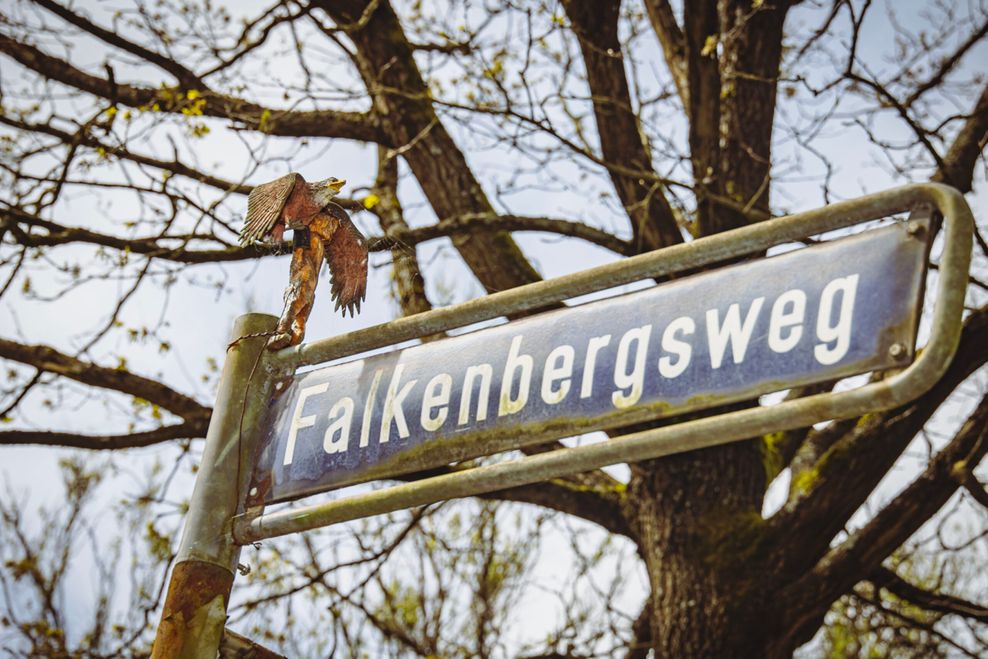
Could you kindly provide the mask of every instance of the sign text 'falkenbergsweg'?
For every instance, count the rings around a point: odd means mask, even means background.
[[[692,276],[647,289],[298,375],[282,387],[269,406],[252,484],[258,503],[286,500],[338,486],[411,472],[538,442],[748,399],[773,391],[901,364],[911,357],[918,303],[924,275],[925,244],[898,225],[780,255]]]

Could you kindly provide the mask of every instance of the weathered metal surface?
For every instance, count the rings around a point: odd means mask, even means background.
[[[848,418],[905,404],[927,391],[945,372],[959,341],[971,246],[973,217],[961,193],[944,185],[924,184],[909,186],[804,214],[766,223],[778,225],[760,233],[762,242],[753,238],[747,244],[752,250],[766,247],[780,235],[792,236],[792,222],[805,236],[906,210],[918,203],[931,203],[944,217],[946,234],[929,340],[913,364],[888,378],[848,391],[819,394],[770,406],[752,408],[624,436],[607,442],[566,449],[422,480],[333,501],[261,515],[256,508],[237,518],[234,527],[235,538],[242,543],[443,500],[527,484],[616,463],[643,460],[714,445],[776,431],[804,427],[824,420]],[[403,326],[364,334],[359,343],[365,348],[384,335],[399,336],[410,328]],[[454,320],[441,316],[420,325],[427,332]],[[319,354],[329,354],[340,349],[337,343],[320,345]],[[470,308],[458,316],[476,318],[477,308]],[[720,255],[721,243],[703,239]],[[751,238],[747,227],[724,235],[743,233]],[[709,253],[691,260],[703,261]]]
[[[905,364],[910,361],[925,260],[925,233],[900,224],[766,259],[731,266],[647,289],[309,373],[285,381],[262,424],[264,431],[250,501],[282,501],[342,485],[399,475],[551,439],[715,406],[794,386]]]
[[[226,610],[234,578],[231,572],[212,563],[192,560],[176,564],[171,576],[160,622],[152,650],[152,659],[195,659],[201,657],[215,657],[221,641],[226,620]]]
[[[153,657],[215,657],[226,621],[226,609],[240,550],[232,537],[232,518],[242,510],[256,439],[255,429],[268,399],[271,374],[264,358],[271,354],[265,350],[265,335],[276,326],[277,318],[262,314],[248,314],[237,319],[230,339],[235,343],[229,350],[219,381],[217,396],[207,433],[203,456],[194,489],[153,650]]]
[[[241,340],[237,337],[266,334],[273,330],[278,319],[266,314],[248,314],[237,318],[230,340],[235,343],[229,350],[219,379],[217,396],[207,432],[205,447],[193,492],[176,561],[197,560],[214,563],[233,573],[240,549],[229,542],[229,520],[241,509],[258,437],[255,431],[270,395],[270,375],[266,364],[265,335]]]

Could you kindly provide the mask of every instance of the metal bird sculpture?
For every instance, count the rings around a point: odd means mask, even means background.
[[[285,292],[285,307],[274,335],[267,343],[271,350],[299,344],[304,336],[306,322],[312,308],[319,273],[324,257],[332,277],[331,293],[338,309],[355,316],[366,293],[368,252],[365,239],[342,207],[332,201],[346,181],[330,177],[310,184],[298,173],[291,173],[273,181],[256,187],[249,193],[247,214],[240,235],[240,243],[246,246],[257,242],[280,242],[286,229],[294,230],[289,284]]]

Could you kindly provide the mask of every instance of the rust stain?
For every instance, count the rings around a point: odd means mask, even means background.
[[[225,621],[226,604],[233,585],[234,575],[222,567],[202,561],[190,560],[175,564],[164,604],[161,620],[152,650],[151,659],[192,658],[202,656],[202,651],[209,646],[211,639],[215,638],[214,649],[218,647]],[[221,606],[221,615],[211,615]]]

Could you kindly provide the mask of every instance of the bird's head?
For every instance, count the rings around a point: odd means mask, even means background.
[[[339,179],[331,177],[323,180],[307,184],[314,200],[320,208],[326,207],[339,192],[346,182],[344,179]]]

